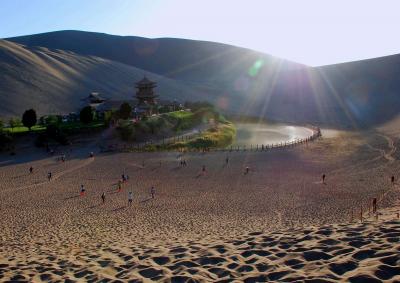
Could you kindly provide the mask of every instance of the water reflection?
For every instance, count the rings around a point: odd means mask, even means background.
[[[297,139],[302,139],[308,137],[313,134],[311,130],[303,127],[298,126],[284,125],[280,124],[250,123],[237,123],[236,126],[237,131],[237,135],[236,139],[232,145],[248,145],[275,144],[283,142],[288,142],[293,141]]]

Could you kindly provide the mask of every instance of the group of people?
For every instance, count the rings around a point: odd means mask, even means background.
[[[128,193],[128,206],[131,206],[133,201],[133,192],[131,189]],[[150,190],[150,194],[152,199],[156,198],[155,197],[155,189],[153,185]],[[102,204],[105,204],[106,198],[106,194],[104,191],[101,195]],[[122,189],[122,182],[120,179],[117,185],[118,192],[120,192]],[[80,195],[83,196],[85,192],[84,186],[82,184],[81,187],[81,191]]]
[[[117,187],[117,191],[120,192],[122,191],[122,184],[128,181],[129,177],[125,172],[121,175],[121,179],[118,180]],[[128,194],[128,205],[131,206],[133,201],[133,191],[129,191]],[[82,184],[81,183],[79,195],[81,196],[85,196],[86,192],[86,187]],[[156,191],[154,186],[153,185],[150,189],[150,195],[153,200],[155,197],[155,193]],[[187,166],[187,163],[185,159],[180,156],[180,166],[184,166],[183,167]],[[101,200],[103,204],[106,202],[106,192],[102,192],[101,196]],[[205,175],[207,171],[205,165],[202,165],[201,174]],[[52,172],[48,172],[47,177],[48,181],[52,180],[53,176]],[[65,162],[65,154],[62,154],[60,158],[61,162]],[[245,174],[248,174],[250,170],[251,169],[247,166],[245,169]],[[31,173],[32,175],[34,170],[32,166],[30,166],[29,171],[30,175]],[[228,165],[229,161],[228,155],[225,159],[225,164]],[[88,157],[93,158],[94,157],[94,153],[90,152]],[[325,180],[325,174],[322,179]],[[144,160],[143,162],[143,167],[144,165]],[[161,160],[160,162],[160,167],[161,165]]]
[[[122,192],[122,184],[128,181],[129,180],[129,176],[124,173],[121,175],[121,179],[118,180],[117,187],[118,192]],[[133,201],[133,192],[129,190],[128,195],[128,205],[131,206]],[[81,183],[79,195],[81,196],[85,196],[86,192],[86,190],[85,186]],[[152,199],[156,198],[155,197],[155,189],[153,185],[150,190],[150,194]],[[105,203],[106,199],[106,194],[104,191],[101,195],[101,199],[103,204]],[[48,172],[47,177],[47,178],[49,182],[52,180],[53,176],[52,172]],[[33,174],[34,169],[31,165],[29,168],[29,174]],[[91,151],[90,156],[91,157],[95,156],[94,155]]]
[[[180,159],[180,166],[182,167],[186,167],[187,165],[186,160],[181,158]]]

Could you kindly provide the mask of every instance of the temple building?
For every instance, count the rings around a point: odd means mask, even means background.
[[[90,106],[94,109],[98,118],[102,119],[104,116],[104,112],[106,112],[106,104],[108,104],[109,100],[109,99],[104,98],[97,92],[91,92],[88,97],[83,98],[81,99],[82,103],[81,108],[82,110],[83,107]]]
[[[157,101],[158,95],[155,94],[154,89],[157,85],[156,83],[151,81],[144,75],[144,78],[138,82],[136,84],[137,91],[136,92],[137,105],[135,109],[136,114],[150,116],[158,113],[158,108]]]
[[[81,99],[82,102],[83,100],[84,105],[82,106],[90,106],[96,109],[106,101],[106,99],[100,96],[101,95],[97,92],[91,92],[89,96]]]

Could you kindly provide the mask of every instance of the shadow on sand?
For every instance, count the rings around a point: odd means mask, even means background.
[[[116,212],[124,209],[128,206],[125,205],[123,206],[122,206],[118,208],[113,209],[112,212]]]
[[[79,193],[78,195],[71,196],[66,198],[63,199],[66,200],[77,198],[80,197]]]
[[[102,205],[102,203],[100,204],[93,205],[89,207],[88,208],[88,209],[92,209],[98,207]]]
[[[153,199],[150,197],[146,199],[140,201],[140,203],[144,203],[149,201]]]

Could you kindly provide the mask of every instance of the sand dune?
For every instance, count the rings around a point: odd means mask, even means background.
[[[184,83],[169,79],[135,67],[93,56],[82,56],[69,51],[52,50],[42,47],[28,47],[0,39],[0,71],[2,75],[0,79],[0,102],[2,106],[0,112],[0,116],[21,116],[24,110],[31,108],[36,109],[39,115],[67,113],[79,110],[82,105],[81,99],[88,96],[91,91],[100,91],[105,98],[120,100],[132,100],[135,93],[134,84],[142,78],[144,73],[159,84],[158,90],[163,99],[179,99],[183,101],[192,97],[200,97],[205,94],[194,87],[189,87]]]
[[[399,254],[400,221],[396,218],[400,184],[390,185],[390,175],[399,173],[396,145],[378,134],[347,134],[301,147],[270,152],[231,152],[228,166],[224,164],[227,153],[190,153],[186,157],[189,166],[180,168],[176,153],[136,153],[98,154],[92,159],[87,157],[91,148],[74,147],[62,150],[67,153],[67,161],[63,163],[41,153],[30,163],[16,163],[12,160],[0,169],[0,230],[0,280],[52,281],[63,280],[79,281],[146,280],[176,282],[244,280],[248,282],[267,281],[288,282],[307,280],[365,282],[400,281]],[[356,210],[384,192],[385,196],[378,201],[379,213],[378,220],[365,209],[362,224],[356,212],[351,220],[351,210]],[[122,192],[117,192],[117,182],[123,171],[130,176],[129,181],[123,185]],[[132,206],[128,206],[127,193],[133,189],[134,199]],[[81,183],[87,187],[86,196],[78,196]],[[47,171],[52,171],[56,177],[50,183],[46,179]],[[321,173],[327,173],[327,184],[320,183]],[[150,186],[156,187],[155,200],[150,197]],[[104,206],[100,198],[101,192],[107,192]],[[250,166],[250,174],[244,174],[244,166]],[[35,172],[30,175],[27,170],[31,164]],[[207,172],[200,175],[202,165],[206,166]],[[1,156],[0,161],[9,157]]]

